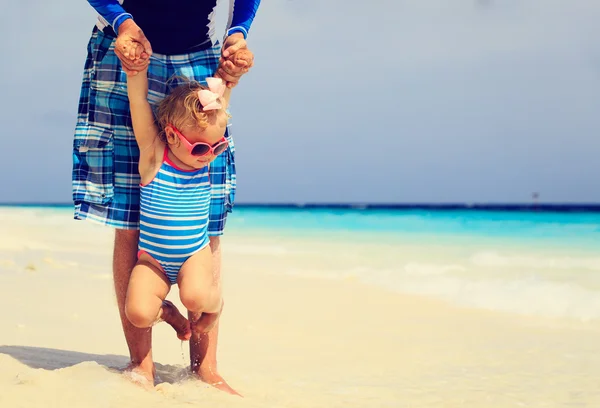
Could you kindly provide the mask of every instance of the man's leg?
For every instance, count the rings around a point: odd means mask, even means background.
[[[124,308],[128,282],[137,256],[139,213],[139,177],[138,166],[139,150],[131,127],[126,84],[126,76],[114,51],[115,38],[94,27],[89,43],[82,81],[74,139],[73,158],[73,195],[75,210],[74,218],[98,223],[116,229],[113,258],[113,275],[118,307],[131,359],[131,367],[148,379],[153,379],[153,366],[151,356],[151,331],[138,329],[131,325],[125,315]]]
[[[227,384],[218,372],[217,367],[217,349],[219,326],[219,320],[208,333],[202,334],[197,334],[193,332],[190,341],[190,349],[191,367],[192,371],[199,376],[201,380],[214,386],[219,389],[235,395],[241,395]],[[213,265],[215,278],[221,285],[221,259],[220,236],[210,236],[210,243],[213,259]],[[190,319],[193,316],[188,315]]]
[[[151,329],[141,329],[137,328],[130,323],[125,314],[125,303],[128,285],[132,270],[136,263],[137,259],[137,251],[139,231],[135,230],[116,229],[113,258],[113,276],[118,307],[124,333],[129,350],[131,362],[129,368],[134,372],[143,376],[153,385],[154,379],[154,368],[151,350],[152,344]]]

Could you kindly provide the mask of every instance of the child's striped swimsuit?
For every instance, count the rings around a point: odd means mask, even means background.
[[[183,170],[177,167],[168,157],[168,149],[166,146],[162,164],[157,174],[151,182],[141,186],[140,207],[140,233],[138,249],[138,256],[145,252],[158,262],[172,284],[176,283],[179,270],[185,261],[195,253],[209,245],[208,229],[209,211],[211,195],[211,189],[208,166],[198,170]]]

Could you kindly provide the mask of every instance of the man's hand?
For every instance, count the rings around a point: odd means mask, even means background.
[[[237,52],[243,50],[247,50],[247,44],[242,33],[234,33],[226,38],[222,48],[222,54],[219,61],[219,66],[215,75],[215,77],[222,78],[226,83],[227,87],[232,88],[237,85],[242,75],[248,72],[253,65],[253,58],[247,58],[245,54],[239,58],[235,57]]]
[[[121,62],[123,70],[129,75],[135,75],[140,71],[146,68],[149,64],[149,59],[152,53],[152,49],[150,43],[139,26],[131,19],[127,19],[119,26],[119,30],[115,45],[115,53]]]
[[[247,44],[242,33],[236,32],[227,37],[223,45],[222,50],[222,57],[227,58],[231,55],[236,54],[234,53],[241,49],[247,48]]]

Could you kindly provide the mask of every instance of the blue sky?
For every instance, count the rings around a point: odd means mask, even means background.
[[[232,116],[237,153],[238,202],[529,202],[533,191],[540,191],[542,202],[599,202],[600,144],[600,45],[597,31],[600,3],[594,0],[434,0],[372,1],[264,0],[250,33],[249,45],[256,55],[255,66],[232,94]],[[0,39],[4,57],[0,65],[2,140],[5,149],[0,165],[1,202],[69,202],[72,137],[86,46],[96,16],[86,1],[66,0],[61,4],[36,0],[8,2],[0,18],[4,34]]]

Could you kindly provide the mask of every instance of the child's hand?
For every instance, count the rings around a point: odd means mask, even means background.
[[[230,56],[227,60],[232,61],[235,66],[245,68],[246,73],[253,65],[254,59],[254,55],[250,50],[246,49],[241,49],[234,54]]]
[[[231,54],[226,58],[221,57],[220,65],[215,76],[225,80],[229,88],[235,87],[242,75],[248,72],[253,65],[254,60],[254,56],[252,52],[246,48],[238,49],[234,54]]]
[[[132,60],[133,63],[137,63],[143,57],[147,58],[147,54],[146,54],[143,46],[138,42],[130,40],[122,41],[120,45],[124,56]],[[129,76],[135,76],[139,72],[147,70],[148,67],[147,64],[141,67],[139,71],[134,71],[127,69],[122,63],[122,68],[125,73]]]

